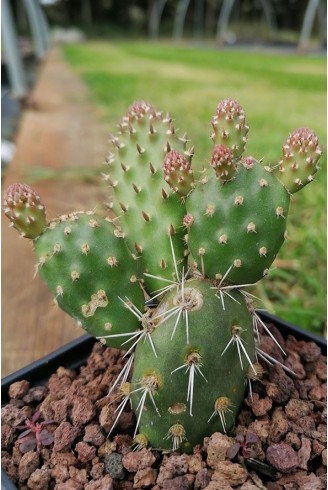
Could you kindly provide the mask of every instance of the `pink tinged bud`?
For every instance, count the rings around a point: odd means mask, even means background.
[[[5,193],[4,200],[4,212],[15,228],[19,231],[22,236],[33,239],[39,236],[47,226],[45,211],[45,208],[41,202],[39,197],[32,188],[25,184],[15,183],[8,187]]]
[[[170,186],[173,191],[185,197],[191,190],[193,186],[194,181],[193,172],[190,162],[185,156],[185,155],[174,150],[169,150],[165,156],[163,164],[164,179]]]
[[[313,180],[308,178],[314,175],[319,168],[319,161],[322,153],[322,149],[317,136],[312,130],[303,127],[296,130],[291,133],[282,147],[282,158],[279,163],[280,179],[290,193],[296,192]]]
[[[183,223],[184,227],[189,228],[193,225],[194,221],[194,219],[193,215],[189,214],[186,214],[183,219]]]
[[[156,116],[156,112],[153,106],[149,103],[142,100],[137,100],[129,107],[125,117],[124,116],[123,121],[128,121],[139,120],[147,116],[147,117],[151,118]]]
[[[213,149],[212,156],[210,163],[210,166],[215,170],[217,178],[223,181],[228,181],[232,179],[234,175],[236,168],[233,162],[233,154],[231,150],[227,147],[221,144],[216,144]]]

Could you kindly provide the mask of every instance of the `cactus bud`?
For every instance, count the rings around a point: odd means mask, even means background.
[[[301,128],[291,133],[282,147],[283,153],[281,161],[280,159],[277,177],[285,186],[290,193],[295,193],[313,180],[313,176],[319,170],[319,160],[322,153],[322,149],[317,136],[314,132],[306,128]]]
[[[185,196],[189,193],[193,186],[194,181],[193,172],[190,163],[184,155],[174,150],[170,150],[166,155],[164,159],[163,168],[165,181],[169,184],[173,191],[178,193],[180,195]]]
[[[9,186],[5,193],[4,200],[4,212],[15,228],[19,231],[21,235],[27,238],[34,239],[38,237],[43,231],[47,225],[45,210],[45,206],[41,203],[40,198],[29,186],[25,184],[16,183]]]
[[[217,178],[224,182],[232,179],[236,170],[236,167],[233,162],[233,154],[231,150],[227,147],[221,144],[216,144],[214,147],[210,164],[215,170]]]
[[[234,158],[239,158],[244,150],[247,138],[249,127],[246,121],[244,111],[237,101],[230,99],[226,99],[219,103],[216,109],[216,112],[212,119],[212,126],[214,131],[212,138],[215,143],[222,144],[230,148],[233,154]]]

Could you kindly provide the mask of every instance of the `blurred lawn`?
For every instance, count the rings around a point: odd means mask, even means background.
[[[187,131],[196,149],[194,164],[202,165],[208,161],[211,147],[209,122],[220,99],[229,97],[237,99],[244,108],[250,125],[247,152],[269,164],[274,164],[279,160],[282,144],[289,132],[298,127],[307,126],[316,131],[322,143],[326,143],[326,59],[322,57],[197,49],[193,47],[178,47],[170,44],[124,43],[93,42],[79,45],[68,45],[63,48],[66,58],[90,87],[91,95],[98,107],[108,131],[114,132],[116,124],[134,99],[145,99],[164,112],[169,111],[175,119],[175,126],[183,132]],[[263,299],[262,305],[287,320],[318,333],[324,333],[326,317],[326,147],[320,171],[315,183],[293,196],[288,229],[289,241],[284,245],[269,278],[258,285],[255,292]]]

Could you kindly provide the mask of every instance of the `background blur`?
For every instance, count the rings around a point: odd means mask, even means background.
[[[43,0],[2,0],[2,139],[1,152],[3,189],[12,182],[23,181],[32,185],[40,193],[51,217],[71,210],[93,208],[97,202],[108,199],[107,190],[100,178],[109,132],[115,132],[116,124],[134,99],[146,99],[159,109],[171,113],[182,133],[187,132],[196,149],[195,161],[200,165],[208,160],[211,148],[209,123],[218,102],[227,97],[235,98],[244,107],[250,128],[247,152],[271,165],[279,161],[282,145],[289,132],[298,127],[307,126],[316,131],[324,147],[322,167],[314,183],[293,197],[288,225],[289,239],[283,247],[268,278],[252,291],[260,298],[259,307],[266,308],[285,319],[321,335],[325,335],[326,317],[326,2],[319,0],[124,0]],[[29,243],[7,228],[7,222],[2,220],[2,360],[3,376],[13,371],[83,333],[68,316],[54,307],[45,286],[34,275],[33,252]]]

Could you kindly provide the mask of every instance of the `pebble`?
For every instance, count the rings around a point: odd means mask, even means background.
[[[21,399],[27,394],[30,387],[30,383],[25,380],[21,380],[23,381],[18,381],[11,384],[8,391],[10,399]]]
[[[78,429],[74,427],[68,422],[64,421],[57,428],[54,433],[54,450],[58,452],[65,452],[69,450],[78,434]]]
[[[217,464],[221,461],[225,461],[227,449],[232,446],[235,442],[233,438],[227,436],[227,435],[216,432],[210,437],[206,440],[207,463],[211,468],[215,469]]]
[[[152,466],[156,459],[154,455],[151,451],[145,448],[139,451],[132,451],[124,455],[122,461],[123,466],[130,472],[134,473],[139,470],[147,468]]]
[[[30,451],[26,453],[22,455],[22,457],[19,464],[18,471],[19,481],[24,483],[39,466],[40,462],[40,458],[38,453],[34,451]]]
[[[289,445],[284,443],[270,445],[266,452],[266,458],[269,463],[277,469],[283,473],[288,473],[296,469],[298,465],[298,460],[297,453]]]
[[[122,455],[114,452],[114,453],[108,455],[105,459],[105,471],[114,479],[124,480],[126,473],[122,463]]]

